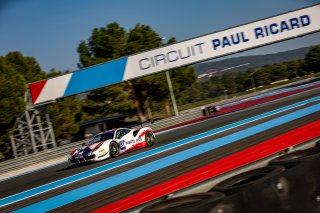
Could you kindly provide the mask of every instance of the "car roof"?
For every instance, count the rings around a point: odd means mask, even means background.
[[[110,132],[116,132],[118,130],[124,129],[132,131],[131,130],[133,129],[129,128],[114,128],[116,129],[108,130],[107,130],[96,135],[104,134]]]

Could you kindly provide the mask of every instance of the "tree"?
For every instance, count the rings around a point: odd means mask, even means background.
[[[131,55],[140,52],[156,48],[162,45],[162,40],[157,33],[148,26],[146,25],[142,25],[138,24],[132,29],[131,29],[128,36],[127,53]]]
[[[306,69],[309,71],[318,72],[320,71],[320,45],[315,46],[311,47],[304,60],[306,65]]]
[[[94,117],[105,116],[119,112],[132,113],[132,105],[137,109],[137,114],[141,120],[146,120],[146,111],[151,111],[153,107],[160,108],[159,103],[169,106],[169,92],[168,87],[164,73],[159,73],[153,75],[132,80],[126,83],[111,86],[93,91],[87,97],[86,105],[85,109],[89,117]],[[103,61],[107,61],[131,54],[133,54],[155,48],[163,45],[162,40],[156,32],[150,26],[138,24],[132,29],[130,29],[128,33],[116,23],[112,23],[102,28],[97,28],[93,30],[92,35],[87,42],[81,41],[78,50],[80,61],[80,65],[86,67]],[[177,92],[182,91],[192,84],[196,79],[193,69],[189,68],[179,68],[171,72],[172,81]],[[175,42],[174,37],[168,42]],[[108,100],[112,101],[112,106],[110,105]],[[123,98],[117,98],[118,95]],[[89,107],[90,104],[95,107]],[[116,93],[109,91],[117,91]],[[122,104],[122,107],[117,107]],[[127,99],[123,100],[125,96]],[[100,102],[95,104],[96,101]]]
[[[0,133],[0,152],[5,154],[6,158],[10,158],[10,152],[11,146],[9,137],[12,133],[15,121],[25,110],[25,102],[24,97],[26,90],[27,82],[33,82],[48,77],[52,77],[66,73],[68,71],[60,71],[52,69],[49,73],[45,73],[40,67],[34,57],[26,56],[16,50],[15,52],[10,52],[5,56],[0,58]],[[75,100],[73,102],[67,101],[63,101],[58,104],[51,107],[56,113],[51,114],[51,120],[54,121],[54,127],[57,132],[56,136],[67,137],[75,133],[77,124],[75,114],[78,108],[74,105],[79,101]],[[64,121],[61,116],[66,116]],[[65,109],[70,109],[69,111]]]
[[[123,56],[127,55],[127,34],[124,28],[120,27],[117,23],[114,22],[109,24],[105,27],[97,28],[93,29],[92,34],[87,43],[85,41],[81,41],[78,47],[78,50],[80,62],[79,67],[81,68],[91,66],[100,63],[105,62],[122,57]]]
[[[158,47],[162,45],[162,40],[157,33],[148,26],[144,25],[137,24],[133,29],[131,29],[128,35],[127,48],[127,54],[133,54],[151,49]],[[146,108],[150,108],[150,101],[146,102],[148,100],[150,100],[148,92],[152,90],[152,85],[154,85],[154,79],[159,78],[159,73],[151,76],[143,78],[135,79],[128,82],[128,86],[134,99],[134,104],[137,110],[137,113],[141,122],[146,120]],[[156,96],[158,101],[161,101],[160,97],[164,97],[159,93],[161,95]],[[163,88],[163,84],[162,87],[161,86],[155,91],[160,91],[160,93]]]
[[[163,104],[166,111],[168,117],[171,112],[171,103],[169,93],[169,89],[165,73],[159,73],[146,77],[136,79],[132,81],[139,101],[141,103],[142,112],[145,113],[147,107],[150,111],[153,106],[157,105],[156,102]],[[144,43],[148,42],[152,42],[148,47],[149,49],[156,48],[163,45],[162,40],[157,33],[154,32],[150,27],[142,25],[137,25],[129,34],[128,48],[135,50],[129,52],[133,53],[147,50]],[[192,67],[180,67],[169,71],[170,76],[174,90],[175,97],[179,99],[180,92],[184,91],[194,83],[196,79],[196,75]],[[175,38],[170,38],[166,44],[171,44],[176,42]],[[135,40],[142,37],[142,42],[140,41],[138,42]]]
[[[78,67],[81,68],[87,67],[95,64],[92,61],[92,54],[89,49],[88,44],[84,41],[80,41],[80,43],[78,47],[77,51],[79,54],[79,60]]]
[[[237,86],[235,81],[235,77],[234,73],[226,72],[228,73],[224,73],[221,79],[223,85],[225,89],[226,90],[227,90],[229,94],[235,93],[237,90]]]
[[[9,63],[11,67],[19,73],[24,76],[24,77],[28,83],[40,80],[41,79],[45,78],[45,72],[43,71],[42,70],[38,64],[38,63],[35,58],[27,56],[25,56],[21,53],[17,51],[13,52],[8,53],[5,57],[8,64]]]
[[[25,107],[26,103],[24,97],[26,90],[26,83],[36,81],[41,79],[45,77],[45,73],[46,72],[42,71],[35,58],[27,56],[25,56],[21,53],[17,51],[10,52],[5,56],[0,58],[0,126],[0,152],[5,155],[6,158],[10,158],[11,156],[10,152],[11,148],[9,136],[10,136],[14,126],[15,120],[25,111]],[[0,153],[0,159],[2,157]]]
[[[130,91],[123,89],[127,87],[125,87],[124,83],[119,84],[90,92],[85,100],[84,106],[84,110],[86,113],[86,119],[100,118],[104,117],[118,113],[129,114],[133,114],[134,110],[135,110],[132,99],[133,99],[132,95],[131,95]]]
[[[271,83],[270,76],[270,74],[267,69],[261,69],[259,70],[258,70],[254,73],[252,77],[253,77],[256,85],[254,86],[260,86],[267,85]]]
[[[71,71],[66,70],[64,71],[52,69],[49,69],[51,70],[47,73],[46,74],[46,78],[51,78],[65,74],[69,73]]]
[[[295,78],[299,76],[302,76],[306,74],[305,69],[304,71],[305,65],[304,60],[292,60],[294,61],[286,62],[285,64],[287,68],[288,76],[289,79],[291,79]]]
[[[48,106],[48,109],[56,138],[59,139],[66,140],[70,140],[74,134],[76,134],[79,130],[79,122],[80,114],[82,110],[82,106],[80,101],[74,96],[72,97],[68,97],[55,103]]]
[[[251,84],[250,75],[249,76],[248,72],[237,72],[235,75],[236,90],[237,92],[241,92],[246,90],[250,88],[251,88]]]
[[[211,98],[219,96],[223,94],[224,92],[225,87],[224,86],[220,78],[216,76],[212,76],[209,80],[209,83],[213,85],[214,85],[214,89],[212,89],[209,93],[209,97]]]
[[[10,132],[14,124],[16,118],[19,117],[25,108],[24,94],[26,90],[26,81],[24,77],[17,71],[7,61],[5,57],[0,57],[0,119],[0,159],[4,157],[3,155],[9,158],[10,154],[10,147],[11,149],[9,138]]]
[[[271,82],[277,81],[280,80],[286,79],[288,75],[287,68],[285,65],[286,64],[273,64],[269,65],[266,65],[261,68],[261,71],[263,71],[267,73],[269,73],[269,77]]]

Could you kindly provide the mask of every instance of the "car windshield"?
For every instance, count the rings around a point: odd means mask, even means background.
[[[116,132],[112,131],[110,131],[94,136],[93,138],[89,143],[89,144],[93,144],[99,142],[104,141],[109,139],[113,139],[114,137],[114,133]]]

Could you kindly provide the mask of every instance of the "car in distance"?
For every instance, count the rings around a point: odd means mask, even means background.
[[[151,128],[147,127],[137,129],[121,128],[106,131],[98,134],[93,137],[89,142],[85,143],[80,147],[75,148],[68,157],[69,166],[83,162],[90,161],[98,161],[106,159],[111,157],[115,157],[121,154],[125,153],[148,146],[152,146],[155,141],[155,137],[153,132]]]

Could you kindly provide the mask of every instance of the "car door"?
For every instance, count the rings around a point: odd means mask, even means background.
[[[122,129],[117,129],[119,130],[116,130],[115,134],[115,138],[119,145],[120,153],[125,151],[127,149],[124,136],[125,135]]]
[[[122,129],[122,130],[124,134],[125,135],[121,138],[125,141],[126,150],[130,149],[134,147],[135,141],[133,137],[132,138],[132,134],[130,134],[130,130],[128,129]]]

